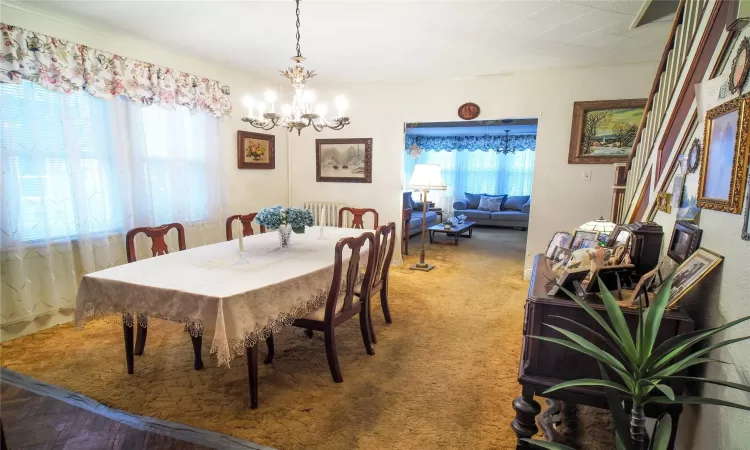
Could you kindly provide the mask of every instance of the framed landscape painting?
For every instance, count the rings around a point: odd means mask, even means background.
[[[624,100],[574,102],[573,117],[568,162],[572,164],[598,164],[623,163],[627,161],[643,116],[647,99],[630,99]]]
[[[372,183],[372,138],[351,138],[349,139],[316,139],[316,181],[322,182]]]
[[[255,133],[239,130],[237,136],[238,145],[237,152],[239,169],[275,169],[275,136],[266,134]]]

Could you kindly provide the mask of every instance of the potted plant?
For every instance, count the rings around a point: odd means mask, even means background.
[[[278,230],[281,248],[288,250],[292,231],[300,234],[305,232],[305,227],[314,225],[313,218],[310,211],[304,209],[289,207],[288,209],[278,205],[273,207],[260,210],[255,219],[258,224],[262,225],[271,230]]]
[[[598,386],[604,389],[617,434],[618,450],[665,450],[670,434],[671,417],[663,414],[647,448],[646,441],[644,406],[650,403],[667,404],[706,404],[732,407],[750,411],[750,406],[717,399],[697,396],[677,396],[665,382],[672,380],[687,380],[709,383],[750,392],[750,386],[719,380],[681,375],[684,370],[695,365],[720,362],[703,356],[715,349],[750,338],[749,336],[719,341],[694,351],[689,350],[694,346],[723,331],[749,319],[747,316],[714,328],[695,331],[670,338],[657,347],[655,343],[662,317],[667,305],[674,275],[665,280],[656,294],[650,307],[643,309],[639,304],[639,323],[634,337],[629,330],[623,314],[614,297],[599,278],[599,286],[609,323],[583,300],[564,288],[559,287],[595,320],[604,333],[600,333],[580,323],[564,317],[554,316],[597,337],[605,345],[598,345],[567,329],[545,324],[560,333],[563,338],[536,336],[528,337],[558,344],[593,357],[600,365],[602,379],[583,379],[567,381],[547,389],[545,393],[576,386]],[[529,443],[538,448],[553,449],[571,449],[559,444],[527,439]],[[629,420],[618,393],[624,393],[633,400]],[[618,375],[621,380],[609,380],[605,366]]]

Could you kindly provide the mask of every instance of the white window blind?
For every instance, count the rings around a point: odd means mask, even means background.
[[[4,239],[27,241],[64,238],[84,233],[99,233],[122,229],[122,222],[111,165],[112,145],[109,125],[111,121],[110,108],[102,101],[81,92],[65,95],[49,91],[33,83],[25,82],[19,84],[0,83],[0,122],[3,174],[3,231],[8,234]]]

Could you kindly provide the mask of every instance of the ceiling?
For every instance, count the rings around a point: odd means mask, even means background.
[[[427,1],[326,1],[306,0],[301,3],[301,46],[307,67],[320,73],[315,84],[347,83],[377,81],[460,78],[506,73],[539,68],[658,61],[669,32],[670,20],[653,23],[631,30],[630,26],[644,1],[617,0]],[[125,34],[180,53],[203,57],[269,78],[275,77],[280,69],[287,67],[295,51],[294,4],[291,0],[281,1],[25,1],[15,2],[67,17],[88,26]]]

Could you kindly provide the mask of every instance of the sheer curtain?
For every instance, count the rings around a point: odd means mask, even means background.
[[[443,178],[448,187],[447,191],[430,191],[429,199],[449,214],[453,211],[452,205],[454,201],[464,199],[464,192],[475,193],[521,195],[531,195],[535,152],[530,149],[511,153],[497,153],[493,151],[424,151],[415,159],[405,152],[405,183],[407,183],[413,171],[415,164],[440,164]]]
[[[126,262],[123,236],[132,227],[160,225],[165,222],[182,222],[188,229],[188,243],[194,246],[222,240],[221,228],[223,197],[218,146],[218,120],[204,113],[192,115],[183,106],[172,112],[155,106],[142,107],[121,97],[110,101],[97,99],[82,91],[66,94],[53,92],[27,81],[17,84],[0,83],[0,162],[2,173],[0,200],[0,263],[2,271],[0,325],[16,323],[75,307],[75,298],[79,281],[84,274]],[[140,241],[135,244],[139,255],[150,255],[150,245]],[[169,248],[176,248],[176,240],[173,236]]]

